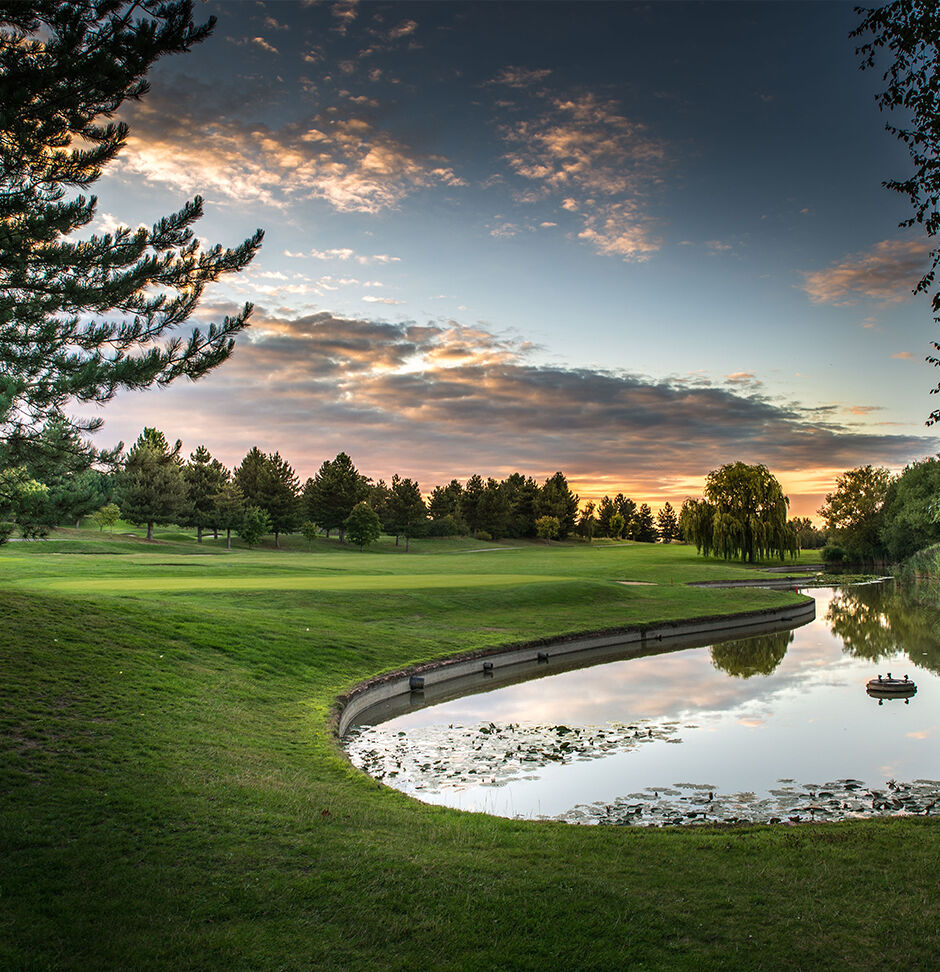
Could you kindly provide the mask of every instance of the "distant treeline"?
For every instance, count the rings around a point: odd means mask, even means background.
[[[638,504],[622,494],[582,505],[560,470],[542,482],[518,472],[501,479],[474,474],[462,483],[456,479],[434,488],[425,499],[415,480],[395,474],[389,482],[364,477],[344,451],[321,465],[316,475],[301,483],[288,460],[252,447],[236,468],[229,470],[202,445],[184,459],[179,440],[172,447],[160,429],[146,428],[111,473],[88,468],[87,447],[65,424],[52,423],[43,430],[43,445],[34,464],[0,472],[0,517],[19,526],[25,535],[40,535],[50,526],[77,522],[93,514],[104,527],[121,518],[147,527],[151,539],[154,526],[171,523],[196,529],[200,541],[205,531],[243,534],[254,543],[260,532],[273,534],[278,545],[282,534],[317,531],[345,539],[349,517],[361,503],[374,513],[382,531],[397,538],[470,535],[479,539],[602,537],[650,542],[680,539],[677,513],[667,502],[655,518],[649,504]]]
[[[148,427],[109,473],[89,466],[97,454],[67,423],[52,421],[44,427],[28,464],[0,470],[0,542],[17,526],[24,536],[42,536],[52,525],[75,524],[91,514],[104,526],[121,518],[147,527],[150,538],[156,525],[173,523],[195,529],[201,541],[204,531],[237,533],[253,544],[264,534],[279,536],[300,531],[310,539],[317,532],[345,539],[350,516],[359,505],[374,515],[374,522],[360,510],[356,521],[355,543],[370,542],[378,528],[397,538],[470,535],[479,539],[599,537],[647,542],[691,539],[688,513],[699,501],[688,499],[678,514],[667,501],[655,516],[648,504],[635,502],[621,493],[581,504],[561,471],[540,482],[519,472],[500,479],[475,474],[461,484],[456,478],[423,496],[415,480],[395,474],[388,482],[362,476],[345,451],[322,463],[316,475],[301,483],[290,463],[279,455],[252,448],[233,471],[227,468],[202,445],[184,459],[179,440],[171,447],[161,431]],[[851,561],[900,560],[940,540],[940,458],[929,458],[910,464],[899,477],[867,465],[842,474],[819,512],[826,526],[819,531],[806,516],[786,521],[799,549],[826,548],[826,559]]]

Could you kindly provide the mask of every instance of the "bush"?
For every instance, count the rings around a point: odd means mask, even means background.
[[[13,524],[9,522],[0,522],[0,545],[6,543],[13,531]]]
[[[457,522],[453,516],[449,514],[441,518],[431,521],[428,526],[428,535],[432,537],[451,537],[459,535],[461,531]]]
[[[842,564],[847,558],[846,551],[841,547],[837,545],[828,545],[821,549],[821,554],[823,561],[827,564]]]
[[[475,536],[475,540],[486,541],[492,541],[492,535],[488,531],[482,530],[478,530]]]

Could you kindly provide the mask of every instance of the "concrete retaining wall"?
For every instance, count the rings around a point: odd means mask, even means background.
[[[459,687],[465,683],[467,692],[477,691],[484,678],[492,679],[485,688],[495,687],[496,683],[508,682],[592,663],[593,656],[638,654],[630,648],[650,649],[647,653],[710,643],[801,626],[815,619],[815,601],[808,599],[805,603],[732,615],[676,621],[542,641],[475,652],[380,676],[360,684],[336,702],[332,719],[334,730],[340,738],[369,709],[398,701],[407,709],[407,701],[416,690],[436,696],[438,700],[460,694]]]

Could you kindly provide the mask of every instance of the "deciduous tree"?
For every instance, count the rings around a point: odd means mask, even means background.
[[[356,504],[344,523],[345,530],[352,542],[359,545],[362,551],[365,545],[378,540],[381,534],[381,525],[378,515],[365,501]]]
[[[940,232],[940,61],[940,12],[936,0],[895,0],[876,8],[857,8],[864,18],[852,35],[864,41],[857,49],[863,69],[870,69],[885,54],[890,59],[882,75],[885,88],[875,97],[882,111],[898,111],[902,114],[897,126],[890,121],[885,127],[908,148],[915,170],[908,178],[885,180],[884,186],[908,198],[914,213],[901,223],[901,227],[922,226],[928,237],[934,240]],[[940,323],[940,291],[936,286],[936,274],[940,259],[940,247],[931,251],[929,267],[915,287],[915,293],[930,293],[935,321]],[[927,418],[928,426],[940,420],[940,409],[934,409]],[[940,367],[940,357],[928,356],[926,361]],[[935,350],[940,351],[940,341],[931,343]],[[932,392],[940,392],[939,382]]]
[[[707,476],[704,500],[690,501],[683,508],[683,528],[702,554],[730,559],[738,557],[749,562],[773,554],[781,559],[796,554],[795,536],[787,525],[787,510],[789,502],[777,480],[765,466],[735,462],[713,471]]]
[[[848,470],[837,478],[835,490],[826,495],[824,505],[818,511],[838,544],[845,549],[851,559],[858,561],[872,561],[883,558],[884,550],[879,534],[882,522],[881,513],[891,480],[891,475],[888,469],[868,465]]]

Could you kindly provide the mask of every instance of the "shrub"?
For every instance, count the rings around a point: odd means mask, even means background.
[[[492,541],[492,535],[487,531],[483,530],[479,530],[476,534],[475,539],[482,541]]]
[[[842,564],[847,558],[846,551],[841,547],[837,545],[828,545],[821,549],[821,554],[823,561],[827,564]]]
[[[459,535],[461,531],[457,522],[453,516],[449,514],[441,518],[433,520],[429,523],[428,530],[428,535],[432,537],[450,537]]]

